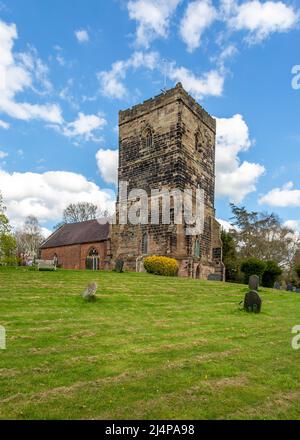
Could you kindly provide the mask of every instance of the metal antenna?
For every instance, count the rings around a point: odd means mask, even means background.
[[[160,90],[164,93],[166,93],[167,87],[167,61],[168,60],[164,59],[162,61],[164,68],[163,66],[164,81],[164,85],[163,89]]]

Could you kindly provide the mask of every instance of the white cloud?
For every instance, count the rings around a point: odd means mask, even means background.
[[[300,207],[300,189],[294,189],[294,185],[293,182],[287,182],[283,187],[279,188],[275,188],[267,193],[267,194],[261,197],[259,201],[260,204],[266,204],[270,206],[281,207]]]
[[[57,222],[61,220],[63,211],[67,204],[85,201],[97,204],[103,210],[107,209],[110,213],[114,211],[114,196],[111,191],[102,190],[94,183],[88,180],[82,175],[70,172],[60,171],[51,171],[40,174],[31,172],[21,173],[15,172],[11,174],[0,169],[0,186],[7,209],[8,216],[14,226],[19,226],[28,215],[35,215],[41,223],[48,221]]]
[[[170,20],[181,0],[130,0],[127,5],[130,19],[137,21],[136,43],[140,46],[148,48],[151,41],[158,37],[165,38],[169,35],[168,34]]]
[[[184,67],[177,67],[173,64],[172,64],[168,74],[169,78],[177,82],[181,82],[184,88],[190,93],[197,99],[201,99],[206,96],[221,96],[223,91],[224,81],[224,77],[221,73],[216,70],[212,70],[203,74],[202,76],[198,77],[191,71]]]
[[[10,124],[0,119],[0,128],[7,129],[9,129],[10,125]]]
[[[150,52],[146,53],[139,51],[133,53],[131,57],[127,60],[122,60],[114,62],[110,71],[103,71],[98,73],[97,76],[100,83],[101,89],[101,93],[108,97],[121,99],[127,96],[128,92],[123,82],[125,80],[128,69],[137,69],[143,67],[150,70],[157,68],[159,57],[158,52]]]
[[[288,220],[284,222],[284,226],[285,226],[290,229],[296,232],[300,232],[300,220]]]
[[[121,99],[126,98],[129,94],[124,83],[127,73],[129,69],[135,70],[139,68],[144,68],[150,70],[161,70],[161,61],[158,52],[142,52],[138,51],[133,53],[131,57],[127,60],[116,61],[112,66],[111,70],[99,72],[97,75],[101,88],[101,93],[108,97]],[[174,62],[169,64],[166,74],[173,82],[181,82],[186,90],[193,95],[196,99],[200,99],[206,96],[219,96],[223,93],[224,79],[224,74],[216,70],[209,71],[198,77],[191,71],[183,67],[178,67]]]
[[[94,133],[100,130],[105,126],[107,122],[104,117],[100,114],[96,115],[92,114],[90,115],[86,115],[83,113],[79,112],[77,119],[71,123],[67,123],[64,127],[58,129],[66,136],[71,138],[74,137],[81,137],[87,141],[94,140],[98,140]]]
[[[220,224],[223,230],[226,230],[224,231],[228,232],[233,229],[236,229],[236,227],[226,220],[221,219],[217,219],[217,220]]]
[[[0,159],[3,159],[8,156],[8,153],[5,152],[0,150]]]
[[[250,163],[245,161],[240,164],[239,153],[246,151],[250,148],[251,144],[248,127],[241,115],[237,114],[230,118],[216,118],[217,122],[216,151],[216,193],[218,197],[228,197],[233,203],[239,203],[250,193],[256,190],[256,184],[260,176],[265,172],[265,168],[261,165],[256,163]]]
[[[180,26],[180,33],[183,40],[187,45],[189,53],[193,51],[200,46],[201,42],[201,38],[203,33],[213,22],[217,17],[217,11],[213,6],[211,0],[197,0],[189,3],[182,20]]]
[[[235,1],[229,0],[224,0],[223,3],[227,12],[227,21],[228,25],[232,30],[239,31],[244,30],[249,31],[248,40],[253,43],[261,41],[266,38],[271,34],[277,32],[285,32],[295,28],[299,20],[299,12],[295,11],[293,7],[280,1],[275,2],[271,1],[261,2],[257,0],[243,2],[242,4],[238,5]]]
[[[118,162],[119,154],[118,150],[105,149],[100,149],[96,154],[96,159],[100,174],[103,179],[106,183],[111,183],[117,185],[118,173]]]
[[[0,51],[1,55],[0,60],[0,112],[8,115],[14,118],[25,120],[36,119],[41,119],[53,123],[62,123],[61,108],[55,104],[33,104],[26,102],[17,102],[16,97],[18,94],[29,88],[35,91],[35,82],[42,85],[44,89],[49,90],[51,86],[47,78],[47,67],[37,58],[34,49],[28,53],[14,54],[13,51],[14,40],[17,39],[17,30],[15,24],[9,25],[0,20]]]
[[[80,30],[75,31],[75,35],[79,43],[85,43],[89,42],[89,36],[88,31],[84,29],[80,29]]]

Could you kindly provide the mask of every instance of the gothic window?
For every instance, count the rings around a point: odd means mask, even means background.
[[[148,235],[145,231],[142,236],[142,253],[143,255],[148,254]]]
[[[202,255],[201,254],[200,241],[198,239],[195,241],[194,250],[194,255],[197,259],[198,258]]]
[[[172,234],[170,237],[170,249],[171,253],[177,250],[177,236],[176,234]]]
[[[203,149],[204,143],[203,134],[198,130],[195,134],[195,151],[197,152],[201,152]]]
[[[149,128],[147,128],[143,133],[142,139],[142,143],[143,147],[148,149],[152,147],[153,143],[153,137],[152,130]]]

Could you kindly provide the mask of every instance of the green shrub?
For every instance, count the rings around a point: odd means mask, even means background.
[[[242,262],[241,266],[241,270],[244,274],[244,283],[248,285],[249,277],[252,275],[258,275],[261,282],[263,274],[266,268],[266,263],[263,261],[253,257],[250,257]]]
[[[148,273],[156,274],[157,275],[172,276],[176,276],[178,272],[178,265],[176,260],[175,259],[162,256],[150,256],[145,258],[144,263],[144,267]]]
[[[298,264],[297,266],[296,264],[295,271],[296,273],[299,278],[300,278],[300,264]]]
[[[267,261],[265,265],[265,270],[262,276],[262,286],[271,288],[273,287],[276,280],[282,273],[282,270],[275,261]]]

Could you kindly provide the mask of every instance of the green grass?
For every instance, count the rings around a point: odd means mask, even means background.
[[[246,292],[246,286],[185,279],[160,277],[146,274],[77,271],[37,272],[21,269],[0,269],[0,324],[7,329],[7,350],[0,350],[0,418],[23,419],[161,419],[188,419],[245,419],[300,419],[300,352],[291,349],[291,327],[300,324],[300,294],[262,289],[263,306],[261,315],[249,314],[239,310],[238,304]],[[79,294],[91,280],[99,283],[98,299],[96,303],[84,303]]]

